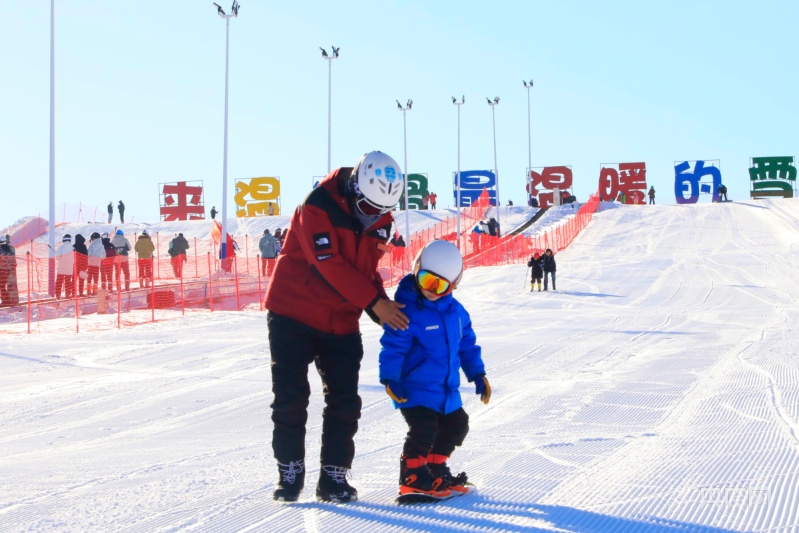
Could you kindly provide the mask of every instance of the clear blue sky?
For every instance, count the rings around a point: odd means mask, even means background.
[[[317,47],[341,46],[341,57],[333,63],[333,166],[352,166],[365,151],[380,149],[403,161],[402,118],[394,99],[415,101],[407,118],[409,172],[426,172],[442,206],[451,205],[450,179],[457,166],[457,113],[449,97],[466,95],[461,117],[461,169],[493,168],[491,111],[484,98],[500,96],[496,119],[501,199],[522,203],[528,154],[526,79],[532,79],[532,166],[572,165],[579,200],[596,190],[600,163],[645,161],[660,203],[673,203],[673,168],[675,160],[718,159],[732,198],[747,198],[749,157],[797,155],[797,83],[795,21],[799,19],[799,3],[784,1],[618,1],[504,2],[402,1],[274,2],[243,0],[239,18],[231,21],[229,193],[228,216],[233,216],[233,180],[274,174],[282,177],[282,210],[290,212],[309,190],[313,176],[325,174],[327,163],[327,64]],[[204,180],[206,205],[221,208],[224,81],[224,25],[211,2],[176,0],[157,2],[56,0],[56,202],[81,202],[99,207],[123,199],[135,221],[158,221],[158,183],[185,180]],[[49,1],[4,4],[1,35],[3,82],[0,86],[0,227],[23,216],[47,212],[49,115]]]

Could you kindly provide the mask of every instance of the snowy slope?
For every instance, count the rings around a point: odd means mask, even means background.
[[[472,431],[450,462],[479,486],[479,492],[437,507],[397,507],[393,503],[404,424],[377,381],[378,327],[363,321],[365,352],[361,377],[363,409],[352,479],[362,501],[347,505],[320,504],[313,499],[323,404],[317,376],[311,371],[312,396],[308,429],[308,480],[301,503],[281,506],[270,499],[277,473],[271,453],[269,354],[264,313],[194,313],[128,329],[59,335],[6,335],[0,338],[0,531],[594,531],[799,531],[799,305],[799,203],[796,199],[692,206],[625,206],[600,212],[569,249],[558,255],[558,292],[529,293],[523,265],[469,269],[456,295],[471,312],[495,395],[485,407],[465,382],[462,389]],[[105,317],[81,317],[87,325]]]

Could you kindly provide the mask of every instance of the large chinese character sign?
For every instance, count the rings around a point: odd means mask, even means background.
[[[676,203],[681,204],[692,204],[697,203],[701,195],[710,195],[713,202],[719,201],[719,188],[722,184],[722,178],[719,160],[698,160],[692,161],[675,162],[675,183],[674,187]]]
[[[751,185],[750,198],[780,197],[785,198],[793,198],[796,186],[797,170],[794,164],[794,156],[785,156],[783,157],[756,157],[751,159],[751,166],[749,170]]]
[[[278,202],[280,193],[280,184],[279,177],[259,177],[246,180],[240,180],[236,182],[236,186],[235,203],[237,207],[236,217],[272,216],[280,214],[280,210]]]
[[[496,206],[496,177],[494,172],[485,170],[460,171],[460,207],[469,207],[475,204],[483,189],[487,189],[490,205]],[[458,174],[453,172],[453,197],[457,206],[458,190]]]
[[[160,208],[160,214],[163,221],[173,221],[198,220],[205,219],[203,197],[203,181],[167,183],[159,184]]]
[[[559,195],[562,199],[569,196],[573,183],[573,173],[570,166],[548,166],[550,167],[535,168],[530,171],[527,181],[528,205],[537,205],[542,208],[546,208],[556,205],[555,198],[555,190],[557,190]],[[558,202],[557,205],[559,205],[564,202]]]
[[[630,163],[606,164],[601,165],[598,191],[602,200],[609,201],[618,201],[625,204],[643,204],[646,188],[646,165],[642,162]]]
[[[409,201],[409,209],[413,209],[420,210],[424,209],[424,198],[430,194],[428,188],[428,178],[427,174],[409,174],[407,178],[408,183]],[[404,189],[398,206],[401,211],[405,209]]]

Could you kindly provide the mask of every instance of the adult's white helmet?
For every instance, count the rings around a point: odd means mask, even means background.
[[[355,197],[355,205],[366,215],[381,214],[390,211],[398,202],[404,190],[404,183],[402,171],[394,159],[380,151],[373,151],[364,155],[354,167],[350,180],[352,190]]]
[[[434,240],[429,243],[420,251],[415,260],[413,273],[416,275],[422,270],[426,270],[435,274],[445,279],[450,282],[453,288],[457,286],[461,279],[463,272],[463,261],[462,256],[456,245],[448,241],[442,240]]]

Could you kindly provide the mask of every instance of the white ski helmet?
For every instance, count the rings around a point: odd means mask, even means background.
[[[442,240],[434,240],[429,243],[420,251],[415,260],[413,271],[414,275],[419,285],[419,273],[422,271],[427,271],[436,275],[449,282],[451,286],[450,290],[456,288],[460,281],[463,273],[463,260],[460,252],[456,245],[448,241]]]
[[[404,190],[404,184],[403,175],[399,166],[393,158],[379,151],[373,151],[364,155],[358,162],[353,170],[350,180],[356,206],[365,215],[372,216],[390,211],[398,202]]]

